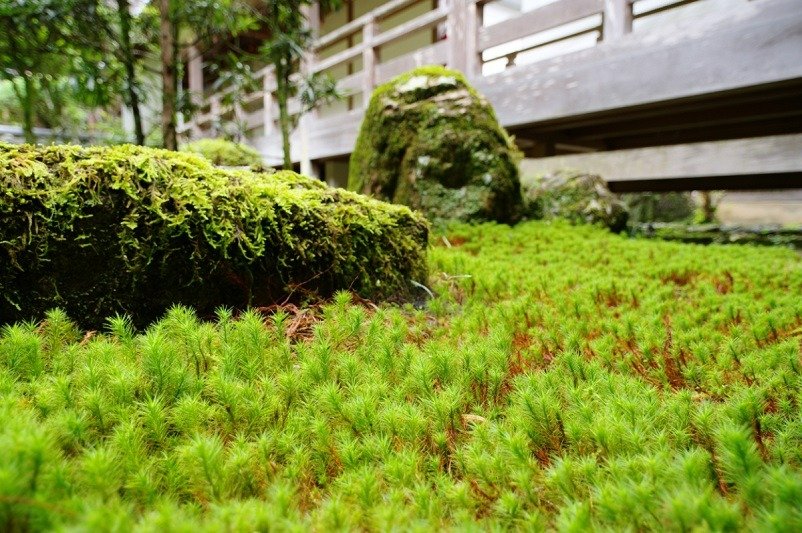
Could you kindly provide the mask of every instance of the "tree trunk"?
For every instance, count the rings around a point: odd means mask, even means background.
[[[292,166],[290,139],[291,121],[288,109],[289,85],[289,74],[285,74],[283,69],[276,68],[276,79],[277,83],[276,96],[279,109],[279,120],[282,138],[284,164],[283,162],[283,168],[287,170],[292,170]]]
[[[131,19],[130,8],[128,0],[117,0],[118,12],[120,27],[120,33],[123,56],[123,63],[125,68],[126,84],[126,100],[132,112],[134,123],[135,142],[139,145],[144,145],[144,134],[139,101],[137,91],[137,85],[135,65],[135,61],[130,39],[131,23]]]
[[[711,223],[715,221],[716,211],[716,206],[713,197],[713,193],[709,191],[701,191],[702,205],[701,207],[703,223]]]
[[[177,150],[176,115],[176,104],[177,94],[175,29],[172,19],[171,0],[159,0],[160,12],[160,38],[162,73],[162,125],[163,145],[167,150]]]

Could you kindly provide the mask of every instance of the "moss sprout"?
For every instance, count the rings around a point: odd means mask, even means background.
[[[790,250],[747,247],[704,246],[630,239],[598,228],[555,222],[450,226],[446,241],[435,237],[429,256],[435,300],[429,308],[370,304],[343,290],[318,305],[243,312],[221,307],[207,320],[183,305],[174,307],[158,322],[138,329],[123,315],[111,315],[104,329],[87,336],[61,311],[50,312],[37,323],[17,323],[0,329],[0,527],[4,531],[117,529],[126,530],[455,530],[796,531],[802,527],[802,367],[800,359],[802,260]],[[731,278],[728,292],[715,288]]]

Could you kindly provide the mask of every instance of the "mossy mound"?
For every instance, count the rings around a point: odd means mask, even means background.
[[[524,180],[522,185],[525,202],[525,212],[530,218],[547,219],[561,218],[577,223],[601,224],[614,231],[622,231],[626,226],[628,215],[627,206],[615,194],[611,193],[603,179],[597,175],[566,171],[562,171],[548,175],[535,177]]]
[[[696,210],[696,205],[690,192],[667,192],[655,193],[648,192],[644,193],[631,193],[620,195],[627,206],[631,222],[675,222],[692,220]]]
[[[262,165],[263,161],[262,157],[258,151],[246,145],[222,139],[200,139],[181,146],[181,151],[185,151],[195,153],[202,156],[215,165],[232,167],[237,166],[243,166]]]
[[[323,183],[288,171],[266,174],[243,170],[222,170],[196,155],[130,146],[104,147],[0,145],[0,323],[40,317],[47,308],[60,307],[84,327],[97,327],[116,312],[129,314],[141,325],[161,315],[172,303],[193,306],[203,315],[222,305],[237,308],[268,305],[288,295],[327,295],[338,289],[350,289],[367,298],[406,296],[412,280],[423,282],[426,275],[427,222],[405,207],[387,204],[345,191],[328,188]]]
[[[521,201],[518,167],[519,153],[511,139],[499,124],[492,108],[467,82],[459,72],[429,65],[410,71],[377,88],[372,95],[350,163],[348,188],[381,199],[403,204],[420,210],[434,222],[449,220],[475,221],[484,220],[511,222],[517,217]]]

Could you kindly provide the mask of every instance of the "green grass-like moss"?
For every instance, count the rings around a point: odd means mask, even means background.
[[[263,160],[260,153],[251,147],[241,143],[237,143],[223,139],[198,139],[198,140],[183,144],[180,151],[195,153],[204,157],[215,165],[222,166],[242,166],[263,165]]]
[[[235,318],[223,309],[212,322],[202,322],[186,308],[173,308],[165,319],[138,333],[125,318],[111,318],[103,331],[88,339],[59,311],[51,312],[41,324],[20,324],[0,330],[0,526],[2,530],[274,531],[436,531],[799,531],[802,527],[802,361],[802,259],[790,250],[741,246],[703,246],[629,239],[593,227],[528,221],[513,228],[492,224],[454,227],[430,252],[434,297],[427,310],[359,304],[342,292],[321,308],[285,309],[268,316],[249,311]]]
[[[320,182],[288,171],[265,174],[242,170],[221,170],[196,155],[130,146],[103,147],[0,145],[0,322],[40,317],[45,310],[58,306],[65,309],[83,325],[97,326],[115,312],[129,313],[140,324],[159,316],[168,306],[181,302],[207,314],[218,306],[268,305],[292,291],[327,294],[346,287],[370,298],[404,296],[411,280],[424,281],[427,222],[406,208],[383,203],[346,191],[328,188]]]
[[[409,71],[376,88],[371,97],[349,164],[348,189],[418,209],[435,223],[452,220],[471,221],[493,220],[503,222],[516,221],[521,202],[518,166],[520,155],[512,140],[498,122],[492,106],[470,85],[461,73],[438,66],[425,66]],[[428,81],[415,88],[408,86],[424,79]]]

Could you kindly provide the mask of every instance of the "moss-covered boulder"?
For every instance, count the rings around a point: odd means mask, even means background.
[[[239,307],[268,305],[291,295],[296,299],[312,295],[327,295],[338,289],[350,289],[367,298],[404,297],[413,281],[424,282],[427,274],[425,260],[428,228],[425,219],[407,208],[384,203],[351,192],[328,188],[323,183],[291,172],[262,173],[219,169],[196,155],[130,146],[81,148],[76,146],[41,146],[0,144],[0,323],[41,317],[45,310],[59,306],[84,327],[99,327],[113,313],[129,313],[138,324],[148,323],[174,304],[185,304],[209,315],[219,306]]]
[[[620,196],[626,205],[630,214],[630,222],[675,222],[692,220],[697,209],[696,205],[690,192],[644,192],[642,193],[628,193]]]
[[[626,227],[628,212],[625,203],[611,192],[602,178],[597,175],[566,171],[561,171],[549,175],[526,178],[522,185],[525,202],[525,211],[528,217],[546,219],[561,218],[577,223],[601,224],[614,231],[621,231]]]
[[[263,164],[263,160],[259,152],[252,148],[246,145],[222,139],[210,139],[206,138],[183,144],[180,149],[184,151],[195,153],[202,156],[208,160],[214,165],[230,167],[261,165]]]
[[[439,67],[430,66],[416,69],[400,76],[377,88],[372,95],[350,162],[348,188],[381,199],[410,206],[421,211],[434,222],[455,219],[465,221],[490,220],[509,222],[517,218],[521,200],[518,170],[519,153],[511,139],[499,124],[492,108],[483,97],[474,90],[460,73]]]

